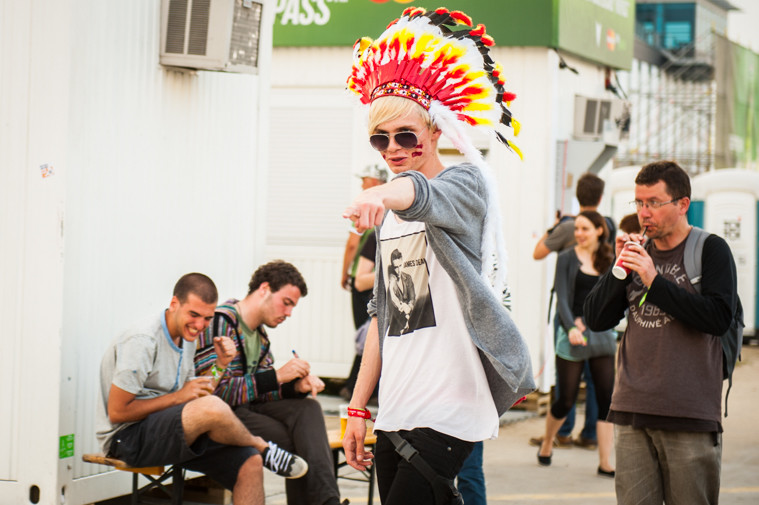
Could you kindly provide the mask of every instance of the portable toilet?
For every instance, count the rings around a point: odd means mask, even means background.
[[[756,321],[759,310],[759,297],[757,297],[757,287],[759,283],[757,264],[757,246],[759,215],[759,207],[756,202],[759,197],[759,172],[739,169],[720,169],[695,176],[692,180],[692,202],[688,215],[690,223],[724,238],[730,246],[735,260],[738,278],[738,291],[744,309],[745,335],[756,335]]]

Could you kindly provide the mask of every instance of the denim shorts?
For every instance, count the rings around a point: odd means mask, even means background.
[[[214,442],[205,434],[197,438],[192,445],[187,445],[181,420],[184,403],[153,413],[143,420],[125,427],[113,436],[108,456],[122,460],[134,467],[160,466],[178,464],[187,469],[201,472],[214,479],[228,489],[233,489],[240,467],[252,456],[259,453],[255,448],[225,445]]]

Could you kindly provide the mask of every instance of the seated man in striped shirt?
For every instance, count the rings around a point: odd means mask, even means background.
[[[310,363],[296,356],[278,368],[274,369],[274,361],[265,327],[275,328],[289,317],[301,296],[306,296],[307,288],[304,279],[294,266],[284,261],[273,261],[258,268],[253,275],[248,287],[248,294],[241,300],[231,299],[218,306],[212,324],[199,338],[195,359],[196,373],[201,374],[208,370],[221,377],[214,392],[231,406],[238,417],[250,431],[276,443],[281,448],[297,453],[309,463],[309,472],[303,479],[286,481],[288,505],[333,505],[339,503],[339,491],[335,478],[331,454],[320,404],[312,398],[324,389],[324,383],[310,372]],[[218,337],[229,337],[235,344],[238,353],[225,370],[216,369],[216,350],[212,342]]]
[[[204,473],[232,491],[235,504],[264,505],[263,466],[287,478],[298,478],[309,469],[303,460],[250,433],[240,422],[229,407],[211,394],[218,380],[218,376],[195,377],[192,362],[198,337],[206,328],[213,317],[218,295],[213,281],[203,274],[192,273],[183,276],[176,284],[169,307],[134,325],[115,339],[103,357],[100,370],[101,400],[97,405],[97,437],[106,456],[122,460],[132,467],[141,467],[179,464],[185,468]],[[216,339],[212,344],[217,356],[214,367],[226,367],[236,351],[229,339]]]

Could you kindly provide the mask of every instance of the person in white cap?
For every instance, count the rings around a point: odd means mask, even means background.
[[[373,233],[371,229],[359,234],[356,230],[352,225],[346,242],[340,283],[343,289],[351,291],[354,326],[357,330],[368,318],[367,306],[372,293],[371,289],[360,291],[355,286],[355,279],[361,251]],[[363,191],[388,182],[388,169],[377,164],[371,164],[365,166],[357,176],[361,178],[361,187]]]

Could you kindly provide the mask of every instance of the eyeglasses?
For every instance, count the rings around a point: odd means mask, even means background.
[[[653,209],[658,209],[665,205],[674,203],[678,201],[684,197],[680,197],[672,200],[663,202],[655,201],[649,201],[645,202],[640,200],[634,200],[629,203],[632,208],[637,211],[641,210],[642,208]]]
[[[396,143],[402,148],[409,149],[418,146],[418,140],[416,134],[411,131],[403,131],[394,134],[393,137]],[[370,136],[369,139],[371,146],[378,151],[384,151],[388,149],[390,142],[390,134],[382,133],[378,133]]]

